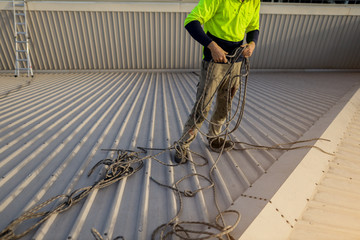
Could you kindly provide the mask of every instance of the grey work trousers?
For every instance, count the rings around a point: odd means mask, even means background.
[[[221,132],[222,126],[226,120],[227,115],[231,109],[231,103],[234,96],[240,85],[240,77],[233,77],[240,74],[241,62],[234,63],[233,68],[222,84],[221,82],[231,64],[220,64],[206,61],[202,61],[200,79],[196,96],[196,101],[189,117],[184,127],[182,136],[179,142],[184,148],[188,148],[193,140],[194,140],[200,128],[205,120],[210,110],[213,97],[217,89],[217,94],[215,108],[209,124],[208,137],[217,137]],[[228,95],[230,92],[231,96]]]

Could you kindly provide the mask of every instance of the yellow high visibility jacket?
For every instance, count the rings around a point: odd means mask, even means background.
[[[236,42],[243,40],[245,33],[256,30],[259,30],[259,22],[260,0],[244,0],[243,2],[240,0],[200,0],[198,4],[186,18],[184,23],[185,27],[189,22],[196,20],[200,22],[204,27],[205,34],[209,31],[212,35],[224,40]]]

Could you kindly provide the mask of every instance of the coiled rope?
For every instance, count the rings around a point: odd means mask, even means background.
[[[224,145],[223,145],[213,165],[211,166],[208,177],[200,174],[191,174],[183,177],[170,186],[163,184],[151,177],[151,180],[161,186],[173,190],[177,197],[179,204],[178,212],[171,220],[155,229],[152,235],[152,239],[169,239],[174,235],[182,239],[207,239],[214,238],[223,239],[224,235],[227,239],[233,239],[230,234],[240,222],[241,214],[237,211],[233,210],[221,211],[217,198],[217,189],[214,178],[214,172],[224,150]],[[51,215],[63,212],[86,197],[89,193],[96,189],[101,189],[130,176],[141,170],[145,160],[152,159],[161,164],[168,167],[174,167],[180,164],[168,164],[158,159],[158,156],[170,150],[177,149],[176,146],[180,144],[184,137],[185,133],[180,139],[171,146],[167,148],[152,148],[138,147],[139,151],[135,151],[116,149],[103,149],[106,151],[114,151],[118,154],[115,159],[105,159],[100,161],[89,171],[88,177],[100,166],[105,166],[105,170],[102,178],[90,186],[75,190],[69,195],[62,194],[54,197],[25,211],[22,215],[14,220],[4,229],[0,232],[0,239],[5,240],[18,239],[24,236],[36,228],[50,217]],[[218,213],[214,223],[198,221],[183,221],[179,220],[183,206],[183,197],[194,197],[200,191],[212,189],[215,204]],[[238,91],[239,95],[236,110],[232,116],[230,110],[224,124],[225,127],[217,137],[224,137],[225,141],[230,138],[230,134],[234,132],[240,125],[244,113],[246,92],[247,84],[250,68],[248,59],[244,58],[241,68],[239,73],[231,78],[228,84],[230,86],[239,79],[240,83]],[[261,146],[240,142],[233,142],[239,144],[244,144],[250,147],[245,148],[238,148],[234,150],[260,149],[267,150],[272,149],[291,150],[306,147],[315,147],[313,146],[289,147],[282,147],[300,142],[301,141],[269,146]],[[229,68],[209,101],[201,105],[206,107],[211,103],[219,87],[230,75],[234,64],[242,54],[245,48],[238,48],[233,56],[228,56],[229,60]],[[182,182],[193,177],[201,178],[209,184],[194,190],[180,190],[179,185]],[[17,234],[14,231],[27,220],[40,218],[36,223],[21,233]],[[200,154],[190,151],[201,159],[200,163],[189,161],[196,166],[203,166],[208,164],[208,160]],[[234,215],[236,220],[230,225],[225,222],[224,216],[229,214]],[[210,63],[206,78],[208,83],[211,74],[214,68],[214,63]],[[202,116],[208,123],[212,123],[204,115],[204,109],[201,109],[201,116],[194,115],[194,122]],[[95,239],[99,240],[103,239],[99,232],[93,228],[92,233]],[[43,209],[56,201],[60,202],[50,210],[44,211]],[[156,150],[160,152],[152,155],[139,156],[142,154],[146,154],[148,150]],[[227,104],[231,104],[232,96],[229,88]],[[230,123],[236,118],[235,126],[230,130]],[[201,97],[201,101],[197,101],[204,103],[205,90]],[[197,128],[200,133],[208,137],[215,137],[209,136]],[[125,239],[122,237],[118,237],[114,239]],[[201,229],[194,231],[194,227]],[[311,139],[303,142],[320,139]],[[196,109],[200,106],[198,102]],[[326,153],[326,152],[316,147],[318,149]]]

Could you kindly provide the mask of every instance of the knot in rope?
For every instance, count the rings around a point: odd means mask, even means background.
[[[183,192],[184,196],[189,197],[193,197],[195,195],[194,192],[193,192],[190,190],[186,190]]]
[[[65,203],[67,206],[71,206],[73,202],[73,200],[72,196],[67,195],[65,196],[67,199]]]

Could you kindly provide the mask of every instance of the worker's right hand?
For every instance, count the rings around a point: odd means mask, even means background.
[[[217,63],[219,63],[224,62],[222,63],[227,63],[227,60],[226,55],[229,54],[225,51],[219,46],[218,46],[216,42],[212,41],[207,47],[210,49],[213,61]]]

